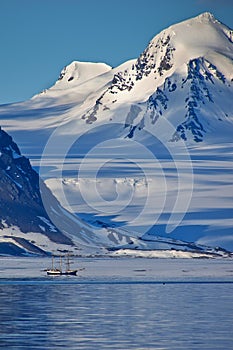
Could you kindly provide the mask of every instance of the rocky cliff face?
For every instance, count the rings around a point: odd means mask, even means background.
[[[17,145],[13,141],[9,135],[0,128],[0,232],[6,228],[9,230],[12,226],[23,233],[40,233],[47,236],[53,242],[72,245],[72,241],[59,231],[50,221],[44,208],[41,197],[40,191],[39,176],[32,168],[29,161],[26,157],[22,156]],[[47,192],[47,195],[52,197],[53,202],[57,202],[49,190],[42,184]]]

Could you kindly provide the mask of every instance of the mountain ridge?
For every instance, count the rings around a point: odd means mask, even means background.
[[[62,243],[68,247],[73,245],[72,241],[56,228],[50,220],[48,215],[44,208],[40,192],[40,182],[38,174],[32,168],[28,159],[23,156],[16,144],[8,134],[0,128],[0,229],[3,233],[0,239],[0,252],[2,244],[6,244],[9,240],[10,250],[16,245],[14,249],[23,254],[27,254],[27,251],[33,254],[47,254],[47,251],[37,247],[36,242],[31,242],[27,239],[27,235],[31,232],[46,236],[50,240],[56,244]],[[51,197],[55,200],[49,190],[44,184],[41,184],[46,192],[46,195]],[[25,238],[17,236],[17,230],[25,234]]]
[[[233,72],[232,61],[227,62],[228,56],[233,59],[233,52],[231,36],[232,32],[229,28],[227,39],[225,37],[227,27],[214,19],[213,15],[206,13],[195,18],[172,26],[155,36],[133,66],[127,71],[114,75],[111,86],[96,100],[95,106],[81,117],[88,123],[94,123],[97,119],[98,112],[104,114],[104,112],[115,107],[119,103],[128,103],[127,99],[131,95],[133,95],[131,103],[140,104],[152,99],[152,95],[161,94],[161,90],[165,89],[166,80],[171,83],[171,87],[168,92],[176,91],[176,84],[169,81],[175,72],[184,82],[180,87],[183,88],[184,83],[192,78],[198,80],[198,85],[203,85],[199,94],[200,87],[193,83],[190,89],[194,91],[196,88],[197,100],[200,100],[200,96],[204,94],[210,102],[214,102],[210,94],[206,85],[205,80],[209,80],[214,84],[213,78],[225,84],[227,81],[232,90]],[[206,39],[204,34],[200,39],[198,37],[197,49],[193,48],[193,40],[190,50],[190,45],[184,44],[184,38],[189,41],[190,32],[194,37],[200,30],[200,25],[207,27],[208,31],[208,45],[206,45]],[[215,61],[217,56],[224,56],[224,64],[221,64],[221,69],[225,64],[224,75],[210,60]],[[204,131],[203,126],[196,120],[199,125],[194,132],[194,141],[200,142],[203,136],[201,132]],[[188,104],[189,112],[192,112],[194,119],[197,119],[193,110],[197,101],[193,101]],[[183,130],[186,123],[177,125],[176,136],[182,128]],[[137,94],[139,88],[142,90],[143,96]],[[232,46],[225,49],[228,40]],[[219,38],[223,40],[223,44],[219,45]],[[184,36],[184,26],[188,28]],[[186,136],[181,134],[183,139],[187,140]],[[183,40],[178,40],[180,35]],[[178,46],[183,46],[182,51]],[[204,70],[201,75],[200,69]],[[227,56],[222,55],[227,52]],[[145,85],[141,88],[141,83]],[[186,114],[185,118],[190,114]]]

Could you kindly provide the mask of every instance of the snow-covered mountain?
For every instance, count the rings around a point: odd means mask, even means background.
[[[170,27],[156,35],[138,58],[129,61],[113,69],[104,63],[87,63],[75,61],[63,69],[56,84],[26,102],[0,106],[1,125],[12,134],[22,150],[30,159],[35,168],[39,167],[41,158],[40,174],[65,208],[93,224],[124,229],[129,237],[137,239],[142,235],[146,234],[222,247],[233,250],[232,184],[233,80],[233,31],[218,21],[208,12]]]
[[[88,123],[92,123],[109,115],[111,110],[114,118],[120,119],[117,112],[121,104],[126,105],[129,110],[123,117],[122,121],[130,128],[128,136],[132,137],[137,130],[143,129],[145,125],[150,129],[162,115],[173,124],[176,130],[174,134],[167,137],[176,142],[180,138],[190,141],[199,142],[212,137],[211,131],[216,127],[221,129],[221,122],[225,120],[224,131],[228,132],[228,122],[232,122],[232,90],[233,70],[232,66],[233,52],[233,32],[225,26],[220,23],[209,13],[205,13],[195,18],[172,26],[162,32],[153,39],[145,50],[136,61],[129,68],[114,75],[111,84],[97,100],[94,106],[81,117]],[[226,138],[226,134],[220,136]]]

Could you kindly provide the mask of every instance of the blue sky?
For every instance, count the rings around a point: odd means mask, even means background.
[[[151,38],[170,25],[194,16],[206,11],[213,13],[220,21],[233,28],[233,0],[121,0],[115,1],[101,0],[0,0],[1,65],[0,98],[0,104],[26,100],[42,90],[51,86],[57,79],[62,68],[74,60],[100,62],[104,62],[116,66],[129,59],[135,58],[144,50]]]

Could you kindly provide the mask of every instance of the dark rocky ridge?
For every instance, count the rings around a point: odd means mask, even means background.
[[[39,176],[32,168],[28,159],[21,155],[19,148],[9,135],[0,128],[0,230],[6,227],[17,226],[24,233],[31,232],[35,232],[43,234],[49,237],[50,240],[59,243],[72,245],[72,241],[55,227],[50,220],[43,205],[40,190],[40,181]],[[42,186],[45,191],[47,196],[51,196],[52,202],[59,204],[46,186],[42,182]]]

